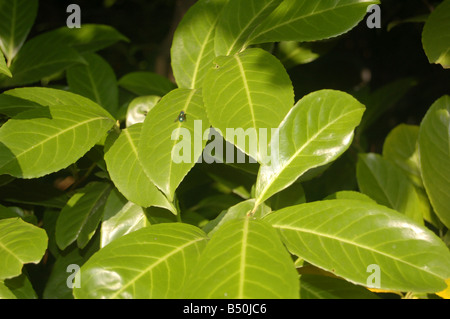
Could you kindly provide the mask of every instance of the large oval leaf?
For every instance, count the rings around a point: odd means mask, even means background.
[[[192,89],[201,88],[203,84],[204,77],[211,66],[215,57],[214,46],[214,37],[217,24],[224,5],[228,0],[218,0],[214,1],[206,0],[200,0],[189,9],[176,29],[171,50],[171,59],[174,76],[179,87]]]
[[[239,54],[226,57],[218,57],[215,61],[216,67],[211,69],[206,76],[203,93],[207,113],[213,127],[220,130],[224,135],[225,139],[258,161],[264,161],[267,154],[267,146],[270,138],[271,130],[277,128],[294,103],[294,96],[292,84],[286,71],[280,62],[272,55],[261,49],[249,49]],[[247,143],[244,134],[249,132],[249,136],[256,136],[256,140],[252,139]],[[260,129],[266,130],[266,141],[261,137]],[[236,129],[235,134],[227,133],[227,129]],[[239,133],[240,128],[246,132]]]
[[[98,299],[103,298],[130,298],[143,299],[180,298],[186,277],[196,265],[198,258],[206,243],[206,235],[198,228],[185,224],[172,223],[155,225],[144,228],[124,236],[112,242],[94,255],[81,268],[81,288],[74,288],[74,296],[79,299],[92,298]]]
[[[0,173],[8,174],[16,177],[27,178],[36,178],[62,169],[75,162],[97,143],[115,123],[109,114],[98,106],[94,108],[83,105],[74,106],[60,105],[54,105],[31,110],[21,113],[3,125],[0,129],[0,146],[2,150],[0,157]]]
[[[433,104],[421,123],[419,137],[419,151],[423,182],[427,193],[434,209],[439,218],[446,226],[450,228],[450,140],[450,96],[444,96]]]
[[[360,191],[373,199],[379,204],[384,205],[404,214],[420,224],[423,224],[423,215],[421,209],[420,198],[415,186],[403,172],[395,165],[377,154],[371,153],[366,154],[360,154],[357,166],[357,179]]]
[[[248,42],[250,44],[284,41],[299,41],[299,42],[320,40],[340,35],[348,31],[357,25],[364,18],[368,5],[379,3],[377,0],[338,0],[334,1],[322,0],[313,1],[307,0],[284,0],[272,13],[253,33]]]
[[[418,225],[403,215],[383,206],[359,200],[330,200],[299,205],[283,209],[268,215],[263,219],[279,230],[283,241],[291,252],[311,263],[355,283],[370,286],[368,266],[377,265],[380,271],[380,289],[425,292],[433,292],[440,291],[446,287],[445,280],[450,277],[450,252],[443,242],[433,233],[427,229]]]
[[[55,231],[56,242],[59,248],[63,250],[76,240],[79,248],[84,248],[94,234],[103,215],[103,211],[105,203],[111,190],[111,185],[107,183],[94,182],[79,190],[73,195],[62,210],[57,220]]]
[[[176,188],[201,156],[206,140],[203,140],[203,130],[209,129],[209,124],[203,104],[202,95],[200,90],[177,89],[164,96],[159,103],[151,109],[143,125],[138,150],[139,157],[147,175],[172,203]],[[181,122],[177,119],[182,110],[186,115],[186,120]],[[183,139],[179,141],[181,135]]]
[[[450,34],[448,31],[450,28],[450,0],[445,0],[431,13],[426,22],[423,30],[422,39],[423,46],[430,63],[436,63],[440,64],[445,68],[450,68]]]
[[[215,52],[217,56],[234,54],[240,51],[256,27],[283,1],[281,0],[249,0],[245,1],[237,0],[229,0],[221,13],[219,21],[216,29],[215,38]]]
[[[9,62],[13,59],[19,51],[25,41],[37,15],[38,9],[38,0],[0,0],[0,48],[4,53]]]
[[[169,203],[167,199],[153,183],[146,174],[143,168],[143,164],[138,155],[138,147],[140,139],[142,124],[136,124],[122,131],[120,135],[114,143],[105,153],[105,159],[111,179],[122,194],[129,200],[143,207],[156,206],[167,208],[176,214],[176,209]]]
[[[30,263],[38,263],[44,254],[47,247],[48,238],[44,230],[25,222],[19,218],[0,219],[0,281],[7,278],[15,277],[21,273],[23,264]]]
[[[291,298],[298,298],[299,291],[298,276],[293,262],[273,228],[264,222],[247,218],[229,221],[219,228],[205,248],[186,288],[186,296],[190,298],[213,299],[217,298],[234,299],[250,299],[263,298],[267,299],[278,298],[284,299]]]
[[[116,114],[118,107],[118,90],[116,77],[112,68],[104,59],[97,55],[92,53],[83,55],[83,57],[87,63],[87,65],[81,65],[72,67],[67,70],[67,80],[71,91],[75,93],[86,97],[100,105],[112,114]]]
[[[342,92],[330,90],[322,90],[308,95],[301,99],[288,114],[272,138],[270,147],[271,163],[261,165],[255,190],[256,204],[260,203],[292,184],[298,178],[310,169],[324,165],[333,161],[347,149],[352,141],[355,127],[359,124],[365,107],[351,96]]]

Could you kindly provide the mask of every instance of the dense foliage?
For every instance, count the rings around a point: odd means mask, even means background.
[[[198,0],[188,11],[187,1],[80,1],[81,28],[68,28],[65,20],[77,19],[77,11],[68,12],[62,1],[0,0],[0,298],[436,298],[449,296],[450,270],[450,86],[450,1],[316,0]]]

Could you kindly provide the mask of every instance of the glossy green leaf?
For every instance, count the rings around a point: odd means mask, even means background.
[[[0,158],[0,173],[9,174],[16,177],[27,178],[39,177],[62,169],[73,163],[81,157],[99,141],[114,124],[113,120],[110,115],[98,106],[94,108],[84,105],[53,105],[23,112],[3,125],[0,129],[0,143],[2,150]]]
[[[167,199],[154,184],[150,178],[146,174],[143,167],[143,163],[138,155],[138,147],[143,123],[140,123],[123,130],[120,135],[111,147],[105,153],[105,159],[110,177],[120,192],[130,201],[143,207],[156,206],[169,209],[176,214],[176,209],[169,203]]]
[[[37,82],[44,78],[49,77],[74,65],[87,63],[76,50],[65,45],[56,45],[51,42],[42,41],[38,37],[26,42],[26,43],[14,60],[10,68],[10,70],[13,75],[11,79],[7,78],[2,81],[0,80],[0,85],[4,87],[18,86]]]
[[[309,170],[332,162],[348,148],[352,141],[355,127],[359,124],[365,107],[351,96],[343,92],[330,90],[322,90],[310,94],[302,98],[287,115],[273,137],[270,145],[271,163],[261,166],[256,185],[255,195],[257,200],[256,204],[261,203],[276,193],[291,185],[302,175]]]
[[[141,96],[152,95],[163,96],[172,90],[176,88],[176,86],[166,78],[158,74],[150,72],[133,72],[125,75],[118,81],[118,85],[123,88],[137,95]]]
[[[69,46],[81,53],[95,52],[107,47],[119,41],[124,41],[129,42],[128,38],[123,35],[112,27],[107,25],[83,23],[81,28],[69,28],[65,26],[60,28],[55,29],[39,35],[36,37],[43,41],[49,42],[55,45],[61,45],[61,44]]]
[[[38,0],[0,0],[0,47],[9,62],[12,61],[19,51],[26,39],[34,23],[38,10]]]
[[[229,55],[239,52],[257,26],[283,1],[281,0],[249,0],[245,1],[235,0],[229,0],[222,10],[219,21],[216,28],[215,39],[215,52],[216,56]]]
[[[126,117],[126,126],[129,127],[135,124],[144,122],[146,116],[151,109],[158,103],[161,98],[160,96],[152,95],[144,96],[138,97],[132,100],[129,105],[127,110]]]
[[[115,190],[111,192],[105,205],[104,214],[101,230],[101,247],[105,246],[114,240],[134,231],[150,225],[150,223],[146,216],[144,208],[126,200],[124,201],[115,199],[118,197]]]
[[[422,37],[422,41],[425,52],[428,57],[430,63],[436,63],[440,64],[445,68],[450,68],[450,34],[448,31],[450,28],[450,0],[444,0],[440,5],[439,4],[430,15],[424,26]]]
[[[423,219],[422,212],[420,208],[420,199],[415,186],[403,172],[399,168],[389,161],[374,153],[360,154],[357,166],[357,178],[359,187],[362,193],[367,195],[376,201],[379,205],[384,205],[404,214],[420,224],[423,224]]]
[[[164,96],[161,100],[148,114],[142,128],[140,142],[138,148],[138,154],[147,175],[172,203],[174,197],[175,190],[200,157],[207,141],[203,139],[204,130],[209,129],[210,125],[206,115],[200,90],[177,89]],[[186,115],[186,120],[181,123],[178,119],[179,115],[182,110]]]
[[[340,35],[348,31],[357,25],[364,18],[367,9],[369,5],[379,3],[377,0],[345,0],[327,1],[321,0],[317,1],[301,0],[284,0],[252,34],[247,43],[251,44],[284,41],[313,41],[325,39]]]
[[[450,227],[450,151],[450,96],[443,96],[434,103],[429,110],[421,123],[419,135],[419,145],[420,163],[424,185],[433,207],[440,220],[448,227]]]
[[[16,277],[21,273],[23,265],[29,263],[38,263],[43,256],[47,247],[48,238],[44,230],[25,222],[19,218],[0,219],[0,280]]]
[[[279,230],[283,241],[291,252],[318,267],[322,268],[357,284],[373,286],[369,276],[374,272],[367,269],[373,264],[379,267],[380,289],[421,292],[438,292],[446,287],[445,280],[450,277],[450,251],[434,233],[412,221],[403,215],[383,206],[358,200],[332,200],[304,204],[283,209],[268,215],[263,219]]]
[[[114,241],[95,254],[81,267],[81,288],[74,288],[74,296],[79,299],[92,298],[98,299],[103,298],[126,298],[143,299],[180,298],[186,278],[195,266],[201,252],[206,244],[206,235],[196,227],[185,224],[171,223],[173,224],[162,224],[146,227],[124,236]]]
[[[420,169],[418,147],[419,126],[412,125],[400,124],[391,131],[384,142],[383,149],[383,157],[391,161],[404,171],[411,180],[418,186],[423,186]]]
[[[1,50],[0,51],[0,74],[7,75],[5,76],[12,77],[12,75],[7,65],[6,64],[5,59]]]
[[[82,56],[88,64],[71,67],[67,71],[67,80],[71,91],[77,94],[87,97],[107,110],[112,114],[116,114],[118,107],[118,90],[116,77],[112,68],[103,58],[95,54],[87,54]]]
[[[254,199],[249,199],[251,200],[243,201],[231,207],[227,210],[221,213],[219,216],[204,227],[203,230],[208,233],[209,238],[222,226],[229,221],[238,219],[242,219],[250,215],[254,218],[259,219],[271,212],[270,207],[264,205],[260,205],[256,211],[252,212],[254,205]]]
[[[107,183],[93,182],[83,188],[78,190],[70,199],[67,204],[62,210],[58,218],[55,231],[56,241],[59,248],[63,250],[76,240],[79,248],[84,248],[95,232],[98,224],[102,218],[105,203],[111,190],[111,186]]]
[[[371,292],[367,289],[353,284],[341,279],[325,276],[303,274],[300,279],[300,298],[303,299],[380,299],[377,295]]]
[[[218,0],[214,1],[206,0],[199,0],[189,9],[176,29],[173,40],[171,50],[171,60],[174,76],[179,87],[182,88],[197,89],[202,87],[204,78],[208,70],[212,67],[215,56],[214,45],[214,40],[215,32],[221,11],[228,0]]]
[[[277,128],[294,103],[294,96],[292,84],[286,71],[280,62],[273,56],[264,50],[256,48],[247,50],[237,55],[216,58],[214,62],[217,66],[209,71],[205,79],[203,94],[207,113],[213,127],[220,130],[226,140],[233,144],[256,160],[261,161],[266,160],[268,143],[270,139],[271,129]],[[228,128],[235,128],[235,134],[227,133]],[[265,129],[266,139],[262,134]],[[244,137],[248,132],[249,138]],[[245,131],[240,133],[239,129]]]
[[[186,298],[215,299],[221,298],[228,299],[287,299],[298,298],[299,291],[298,280],[298,275],[295,269],[294,263],[281,242],[275,230],[267,223],[249,218],[228,221],[213,236],[203,252],[186,288]]]

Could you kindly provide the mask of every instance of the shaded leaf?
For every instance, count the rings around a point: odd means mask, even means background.
[[[155,73],[149,72],[133,72],[127,74],[118,80],[118,85],[121,87],[137,95],[142,96],[151,95],[164,96],[172,90],[176,88],[176,86],[166,78],[162,76]]]

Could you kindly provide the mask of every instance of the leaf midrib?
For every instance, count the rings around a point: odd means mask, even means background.
[[[292,157],[283,165],[281,167],[276,174],[271,177],[271,182],[266,184],[262,191],[258,197],[255,203],[255,207],[261,202],[261,198],[263,198],[265,194],[270,188],[278,177],[291,163],[303,150],[321,134],[327,129],[333,125],[342,118],[348,116],[353,113],[361,111],[361,109],[359,108],[346,113],[345,113],[338,117],[334,120],[328,123],[316,133],[294,153]]]
[[[366,2],[362,2],[346,4],[346,5],[337,6],[323,10],[318,11],[303,15],[276,25],[272,27],[267,29],[263,32],[261,32],[257,34],[247,41],[247,43],[252,43],[252,41],[257,39],[263,35],[267,33],[283,26],[297,21],[303,19],[330,11],[332,11],[338,8],[344,8],[348,6],[353,6],[363,4],[368,4],[366,5],[377,3],[377,1],[368,1]]]
[[[44,144],[51,140],[59,137],[59,136],[80,126],[85,125],[91,122],[99,120],[104,120],[108,118],[102,117],[96,117],[98,118],[93,118],[82,122],[60,131],[57,134],[49,136],[49,137],[38,143],[18,154],[16,154],[9,160],[4,163],[3,164],[0,168],[1,169],[3,168],[12,162],[12,161],[17,160],[22,156],[27,153]]]
[[[358,248],[367,250],[392,259],[407,265],[411,267],[427,273],[441,279],[445,280],[447,278],[443,278],[439,275],[431,271],[421,268],[418,266],[413,264],[394,256],[371,247],[354,242],[350,240],[323,233],[309,229],[293,226],[277,224],[272,224],[273,227],[278,228],[285,230],[290,230],[298,232],[302,232],[312,234],[317,236],[326,238],[358,247]]]
[[[140,278],[149,272],[154,268],[163,262],[164,262],[172,256],[186,248],[196,243],[205,239],[206,238],[200,237],[202,238],[197,238],[186,243],[180,246],[175,248],[175,249],[163,256],[154,263],[150,265],[126,284],[124,285],[118,290],[113,294],[112,294],[110,298],[113,299],[115,298],[127,288],[131,285],[133,284]]]

